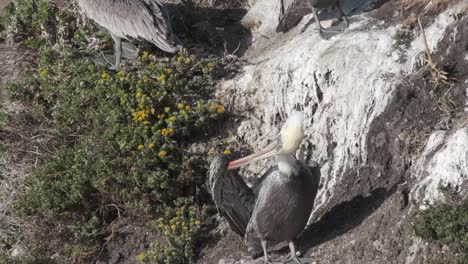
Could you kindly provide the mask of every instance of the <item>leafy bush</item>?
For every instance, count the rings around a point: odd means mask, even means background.
[[[121,211],[166,216],[158,221],[159,230],[169,243],[154,245],[147,258],[161,263],[188,263],[193,257],[193,247],[194,237],[203,219],[203,213],[194,213],[203,205],[191,204],[181,197],[194,197],[205,181],[206,163],[201,157],[190,157],[186,149],[191,143],[207,140],[213,125],[223,117],[225,110],[223,106],[209,99],[213,85],[216,61],[198,58],[184,50],[172,58],[158,57],[145,52],[134,62],[128,63],[118,72],[94,65],[90,58],[90,42],[96,41],[102,46],[108,40],[88,26],[81,25],[72,12],[60,10],[44,0],[19,0],[16,6],[10,5],[7,9],[4,35],[27,46],[40,48],[38,67],[28,72],[20,82],[8,84],[8,89],[11,99],[21,102],[31,108],[36,119],[47,125],[50,131],[61,143],[48,159],[35,170],[30,180],[30,190],[17,206],[17,212],[24,215],[44,216],[55,221],[65,221],[74,243],[85,245],[84,251],[93,251],[109,232],[109,225],[120,216]]]

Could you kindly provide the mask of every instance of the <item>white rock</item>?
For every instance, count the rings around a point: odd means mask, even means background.
[[[344,174],[348,169],[366,165],[367,155],[366,139],[371,122],[384,111],[402,78],[412,72],[413,65],[399,63],[397,57],[413,58],[423,50],[420,39],[414,40],[409,51],[397,51],[393,43],[399,26],[382,29],[368,30],[369,17],[365,14],[355,15],[349,29],[327,40],[322,40],[318,35],[313,25],[302,34],[296,33],[297,28],[286,34],[271,33],[277,23],[278,1],[258,0],[245,19],[255,19],[261,22],[253,34],[256,40],[246,56],[249,63],[236,78],[225,81],[217,95],[221,99],[246,116],[237,131],[237,135],[256,150],[264,146],[278,134],[280,126],[295,106],[303,107],[306,128],[305,139],[299,152],[300,156],[309,155],[320,164],[321,168],[323,188],[319,191],[314,212],[326,203],[334,194],[334,186],[342,180]],[[426,31],[431,48],[435,48],[442,38],[445,30],[454,23],[453,15],[461,7],[457,6],[442,13]],[[244,169],[243,175],[257,175],[268,167],[274,161],[269,160],[251,165]]]
[[[22,246],[18,245],[15,245],[11,251],[11,257],[15,258],[24,256],[25,254],[25,250]]]
[[[417,162],[415,176],[418,183],[412,190],[411,197],[424,204],[433,204],[437,202],[445,202],[446,198],[440,188],[450,186],[456,191],[460,191],[463,196],[468,190],[464,190],[460,187],[468,181],[468,126],[465,126],[451,135],[442,131],[437,131],[431,135],[421,157]]]

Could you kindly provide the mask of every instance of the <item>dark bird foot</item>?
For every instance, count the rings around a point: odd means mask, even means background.
[[[344,17],[337,19],[332,22],[331,27],[335,27],[342,23],[343,21],[345,22],[344,25],[341,30],[335,30],[332,32],[344,32],[349,26],[349,22],[347,17]]]

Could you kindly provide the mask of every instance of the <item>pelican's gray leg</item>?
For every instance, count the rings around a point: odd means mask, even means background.
[[[339,21],[343,20],[344,17],[345,23],[345,29],[349,27],[349,22],[347,17],[344,13],[339,2],[338,0],[336,4],[340,15],[339,20]]]
[[[297,259],[296,253],[295,246],[293,242],[291,240],[289,243],[289,247],[291,252],[290,255],[291,253],[290,259],[291,259],[298,264],[302,264],[298,258]]]
[[[318,31],[321,38],[324,39],[322,32],[324,30],[320,23],[320,22],[317,12],[316,8],[312,7],[312,9],[314,16],[315,19],[318,27]]]
[[[114,45],[115,59],[115,65],[112,66],[111,69],[116,70],[119,68],[121,60],[122,52],[122,45],[121,38],[111,34],[112,37],[114,41]]]
[[[265,239],[261,239],[261,242],[264,254],[264,263],[267,264],[271,263],[267,252],[267,241]]]

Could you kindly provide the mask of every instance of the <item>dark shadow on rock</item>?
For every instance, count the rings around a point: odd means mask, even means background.
[[[396,191],[396,186],[388,190],[381,188],[375,189],[369,196],[365,197],[360,195],[355,197],[350,201],[346,201],[337,205],[324,215],[319,221],[312,224],[305,230],[299,240],[299,244],[301,248],[306,249],[316,246],[341,235],[351,230],[357,226],[380,206],[385,200],[388,197]]]
[[[201,53],[207,55],[221,56],[231,54],[241,57],[252,44],[252,33],[241,24],[243,17],[247,14],[247,10],[240,8],[223,9],[209,8],[202,8],[194,5],[174,4],[166,4],[168,10],[172,18],[173,29],[175,33],[182,41],[185,48],[196,53]]]

